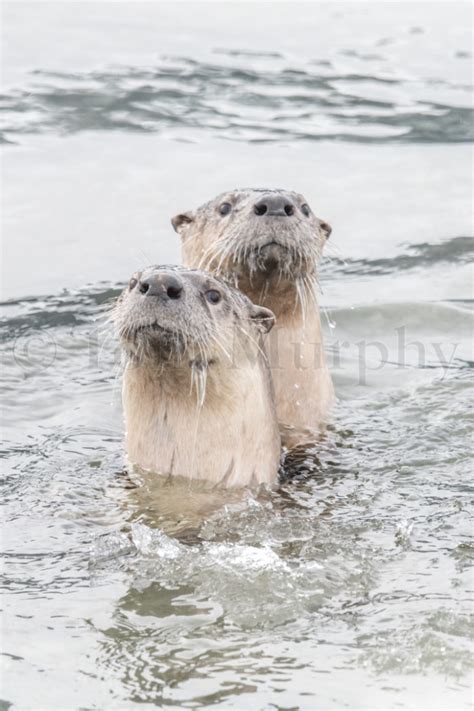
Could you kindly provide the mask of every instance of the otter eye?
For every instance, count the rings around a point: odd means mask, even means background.
[[[220,292],[216,290],[212,289],[206,291],[205,295],[208,302],[212,304],[216,304],[220,302],[222,298],[222,296]]]
[[[301,210],[303,214],[307,217],[309,217],[310,213],[310,209],[308,205],[307,204],[303,204],[301,207]]]
[[[223,216],[228,215],[232,210],[232,205],[228,202],[223,202],[219,207],[219,213]]]
[[[129,290],[133,290],[137,284],[138,282],[136,278],[132,277],[129,282]]]

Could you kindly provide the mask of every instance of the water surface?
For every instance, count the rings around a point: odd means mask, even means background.
[[[16,709],[219,708],[224,709],[469,708],[472,690],[472,472],[469,461],[472,414],[471,174],[470,10],[467,4],[281,4],[269,14],[269,4],[203,5],[101,4],[5,3],[3,11],[5,42],[3,149],[3,297],[0,327],[3,391],[3,551],[2,707]],[[169,223],[171,216],[231,187],[251,184],[289,187],[303,192],[314,209],[335,228],[320,270],[326,346],[339,400],[332,423],[315,454],[275,490],[224,496],[181,484],[135,483],[123,467],[119,356],[106,316],[110,303],[136,267],[179,260],[179,242]]]

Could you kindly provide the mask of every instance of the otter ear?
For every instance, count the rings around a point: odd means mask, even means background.
[[[258,330],[264,333],[268,332],[272,329],[275,324],[276,320],[274,313],[270,310],[266,308],[252,304],[250,312],[250,316],[252,320],[257,326]]]
[[[326,241],[329,238],[332,232],[332,228],[330,224],[322,220],[319,220],[319,225],[322,231],[324,232]]]
[[[194,218],[194,214],[190,211],[178,214],[171,219],[171,222],[175,231],[178,233],[182,232],[186,225],[192,222]]]

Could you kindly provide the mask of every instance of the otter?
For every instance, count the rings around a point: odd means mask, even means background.
[[[260,344],[261,336],[272,328],[275,318],[270,310],[253,304],[247,297],[221,279],[199,270],[173,266],[152,266],[134,274],[115,305],[112,318],[124,354],[123,401],[128,461],[142,469],[166,475],[206,481],[228,487],[242,487],[273,483],[278,475],[281,444],[276,416],[272,383],[265,356]]]
[[[277,326],[270,335],[267,344],[276,397],[277,412],[286,444],[291,446],[313,440],[326,421],[334,400],[333,384],[324,357],[321,322],[317,297],[317,269],[324,245],[331,233],[330,225],[315,215],[303,195],[280,189],[238,189],[221,194],[193,211],[177,214],[171,223],[181,237],[183,263],[189,267],[200,267],[220,276],[240,289],[252,300],[270,309],[276,316]]]

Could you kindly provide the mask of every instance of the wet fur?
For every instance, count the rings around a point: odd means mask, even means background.
[[[269,313],[255,306],[244,296],[224,283],[198,271],[172,267],[185,281],[187,302],[168,311],[157,301],[143,299],[126,289],[115,306],[113,319],[124,353],[123,400],[126,431],[126,447],[130,462],[167,476],[182,476],[197,480],[206,480],[221,486],[254,486],[273,483],[277,477],[280,455],[280,444],[272,385],[265,356],[260,344],[262,332],[268,330]],[[209,278],[225,295],[219,309],[205,306],[200,298],[201,281],[209,285]]]
[[[305,217],[300,208],[306,202],[303,196],[289,191],[271,190],[240,189],[222,194],[195,210],[175,216],[172,221],[182,240],[183,263],[188,266],[199,266],[221,276],[240,289],[252,300],[272,310],[277,318],[277,326],[268,336],[267,345],[276,398],[278,417],[288,433],[293,427],[294,437],[285,436],[285,443],[290,445],[301,441],[297,430],[313,430],[322,426],[328,417],[334,398],[333,384],[324,357],[319,309],[317,268],[325,242],[331,231],[330,226],[311,212]],[[298,208],[291,218],[279,217],[269,218],[256,216],[252,206],[265,195],[284,194]],[[232,204],[232,212],[224,217],[219,214],[219,207],[224,201]],[[274,240],[277,245],[267,245]]]

